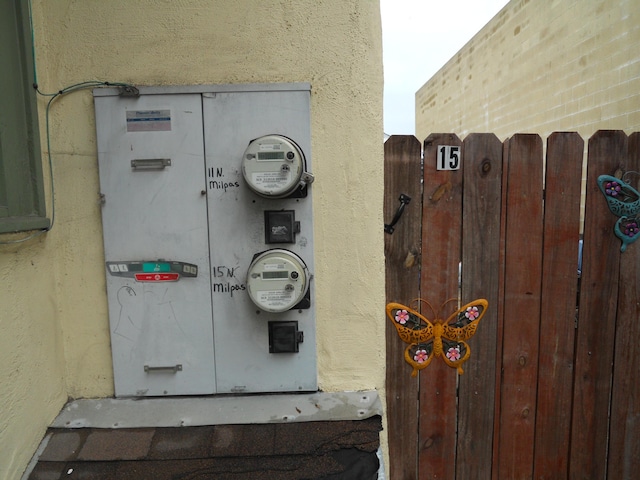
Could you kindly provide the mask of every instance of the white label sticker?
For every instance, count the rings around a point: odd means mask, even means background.
[[[261,144],[259,145],[259,149],[263,151],[268,150],[281,150],[281,147],[282,145],[278,143],[274,144]]]
[[[277,171],[275,172],[265,172],[253,173],[252,177],[253,181],[253,184],[261,190],[279,189],[290,185],[291,171]]]
[[[192,274],[196,275],[197,273],[197,266],[185,265],[183,267],[183,272],[188,274]]]
[[[171,111],[167,109],[163,110],[146,110],[126,111],[126,118],[127,132],[139,132],[162,131],[171,131]]]
[[[285,269],[286,267],[286,265],[282,263],[278,264],[265,264],[264,266],[264,270],[278,270]]]
[[[461,150],[461,146],[451,146],[439,145],[437,148],[437,170],[456,170],[460,169],[461,160],[460,156]]]
[[[110,264],[108,265],[110,272],[115,273],[123,272],[128,272],[128,265],[126,264]]]
[[[293,298],[293,291],[278,290],[274,291],[257,291],[257,297],[260,304],[273,308],[275,307],[286,306],[292,302]]]

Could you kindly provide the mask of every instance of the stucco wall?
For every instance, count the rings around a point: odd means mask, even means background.
[[[577,131],[586,139],[599,129],[621,129],[629,133],[640,130],[640,30],[640,3],[635,0],[513,0],[416,93],[416,134],[421,140],[432,132],[454,132],[463,137],[472,132],[494,132],[501,140],[518,132],[537,133],[544,137],[554,131]]]
[[[45,429],[67,398],[64,383],[63,341],[57,299],[57,285],[59,280],[55,271],[55,250],[44,237],[22,245],[0,245],[0,350],[0,444],[0,479],[12,479],[21,473],[38,443]],[[14,237],[5,235],[0,239],[5,241]]]
[[[42,91],[51,92],[85,80],[119,81],[142,85],[172,85],[285,82],[309,82],[312,86],[312,142],[314,170],[315,262],[319,380],[324,391],[384,389],[384,271],[382,227],[382,65],[379,2],[364,0],[331,1],[249,0],[141,0],[133,3],[125,0],[33,0],[38,82]],[[17,247],[0,247],[0,279],[11,286],[0,291],[3,308],[0,361],[13,367],[7,376],[0,376],[1,427],[0,478],[16,478],[29,460],[47,424],[68,397],[112,396],[113,390],[105,286],[93,102],[90,90],[61,97],[51,108],[51,145],[55,175],[56,223],[52,231],[36,241]],[[46,99],[39,100],[42,114]]]

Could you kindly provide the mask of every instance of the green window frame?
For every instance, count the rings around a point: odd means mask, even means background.
[[[49,228],[50,222],[46,216],[41,154],[35,89],[32,85],[34,76],[33,47],[30,23],[28,0],[0,0],[0,233],[16,232]]]

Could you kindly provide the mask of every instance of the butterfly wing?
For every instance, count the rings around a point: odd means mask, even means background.
[[[598,187],[605,197],[610,210],[613,214],[619,217],[634,217],[640,214],[640,194],[638,191],[622,180],[609,175],[600,175],[597,180]]]
[[[470,356],[471,352],[470,348],[467,343],[461,340],[459,341],[453,341],[443,338],[442,341],[442,357],[444,362],[449,366],[453,368],[456,368],[459,374],[463,374],[462,364],[467,361]]]
[[[442,357],[446,364],[453,368],[457,368],[459,374],[463,374],[462,364],[470,358],[471,349],[465,341],[471,338],[476,332],[478,324],[484,315],[488,306],[487,300],[483,299],[477,299],[463,306],[455,312],[444,322],[442,330]]]
[[[432,339],[423,343],[409,345],[405,350],[404,355],[406,362],[413,367],[413,370],[411,376],[415,377],[419,371],[427,367],[431,362],[434,356],[434,343]]]
[[[614,227],[614,231],[617,237],[622,241],[621,252],[625,251],[628,245],[634,242],[640,238],[640,213],[634,217],[623,216],[618,219]]]
[[[386,308],[387,315],[395,327],[399,336],[404,342],[409,344],[424,343],[433,337],[433,324],[418,312],[404,305],[397,303],[389,303]]]
[[[416,376],[418,371],[428,366],[433,357],[433,324],[418,312],[404,305],[397,303],[389,303],[386,308],[386,312],[388,317],[396,329],[398,335],[405,343],[409,344],[405,350],[404,356],[407,363],[413,367],[412,376]]]

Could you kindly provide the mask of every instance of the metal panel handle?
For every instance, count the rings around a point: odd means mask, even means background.
[[[144,365],[144,370],[146,373],[155,372],[166,372],[177,373],[178,371],[182,371],[182,367],[181,363],[173,366],[154,366]]]
[[[137,159],[131,160],[131,168],[135,170],[148,170],[152,169],[155,170],[159,169],[163,169],[168,166],[171,166],[171,159],[163,158],[155,158],[151,159]]]
[[[384,224],[384,231],[389,234],[392,234],[394,231],[396,223],[399,221],[403,213],[405,206],[409,204],[411,199],[412,198],[405,194],[400,194],[399,201],[400,201],[400,205],[397,210],[390,224]]]

